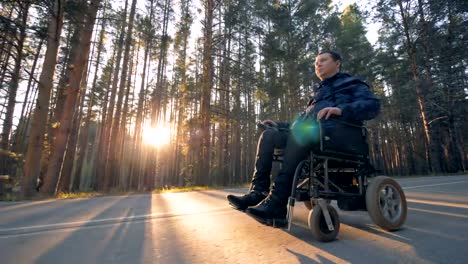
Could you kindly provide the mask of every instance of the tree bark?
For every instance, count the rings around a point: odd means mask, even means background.
[[[211,92],[213,85],[213,45],[212,41],[213,35],[213,14],[215,7],[214,0],[205,0],[204,3],[205,9],[204,32],[203,55],[203,70],[201,87],[202,88],[200,116],[201,132],[201,139],[202,143],[201,148],[201,159],[200,170],[197,175],[202,185],[207,183],[206,179],[209,179],[210,171],[210,130],[211,108],[210,104],[211,100]]]
[[[23,58],[23,48],[26,37],[26,27],[29,9],[31,4],[28,0],[23,3],[20,3],[20,10],[21,22],[19,36],[18,41],[16,47],[16,54],[12,76],[10,82],[8,93],[8,103],[7,107],[1,136],[0,149],[6,150],[10,150],[10,136],[13,124],[13,117],[14,111],[16,104],[16,97],[19,84],[21,66]]]
[[[83,75],[80,87],[80,92],[78,95],[78,101],[80,101],[79,107],[77,107],[73,116],[72,126],[68,140],[66,150],[62,167],[60,171],[59,181],[58,186],[58,192],[69,192],[71,188],[72,173],[76,150],[78,133],[80,129],[80,125],[82,117],[82,110],[84,106],[87,83],[88,72],[85,67],[83,71]]]
[[[36,71],[38,59],[42,49],[42,47],[44,43],[44,39],[40,39],[31,69],[25,96],[20,116],[20,120],[23,120],[25,117],[25,113],[28,102],[29,99],[30,101],[29,95],[31,91],[33,80],[36,81],[34,75]],[[18,142],[23,141],[25,140],[21,140],[24,136],[25,132],[28,128],[24,125],[17,133],[14,141],[12,146],[12,150],[15,152],[22,152],[21,146],[23,146]]]
[[[80,36],[79,49],[74,58],[72,60],[76,63],[73,63],[74,67],[71,70],[70,78],[68,83],[67,98],[65,105],[66,110],[62,115],[59,129],[57,137],[55,140],[55,148],[51,156],[49,165],[43,188],[40,192],[48,194],[56,194],[57,190],[58,176],[57,171],[59,171],[61,167],[68,137],[70,133],[71,123],[77,99],[79,95],[81,81],[83,74],[83,70],[86,70],[85,66],[87,63],[90,47],[91,38],[98,8],[99,6],[100,0],[92,0],[88,7],[86,21]]]
[[[38,97],[37,102],[32,121],[31,132],[30,139],[26,155],[24,175],[21,180],[22,194],[28,198],[34,193],[36,185],[36,181],[39,175],[40,167],[40,162],[43,146],[44,133],[46,128],[50,97],[55,69],[60,38],[63,22],[64,0],[55,0],[53,3],[51,17],[48,26],[47,49],[45,55],[44,62],[39,80]]]
[[[100,183],[97,188],[107,191],[110,186],[111,180],[110,178],[111,176],[108,170],[109,163],[111,158],[109,150],[111,142],[111,132],[113,121],[114,111],[115,105],[115,101],[117,94],[117,88],[119,77],[121,60],[122,58],[122,51],[124,43],[128,2],[128,0],[126,0],[125,3],[124,13],[122,17],[123,24],[122,22],[121,30],[117,44],[117,51],[115,64],[114,69],[112,85],[110,97],[109,106],[106,113],[106,121],[103,128],[101,132],[102,136],[100,142],[100,152],[99,160],[100,158],[98,175],[102,175],[102,180],[98,182]]]
[[[414,82],[415,82],[415,88],[418,101],[419,110],[423,124],[425,135],[426,155],[426,159],[428,163],[428,167],[431,172],[439,170],[436,164],[438,163],[433,161],[431,150],[431,136],[429,122],[427,115],[427,111],[425,103],[424,93],[419,76],[419,72],[417,68],[416,50],[410,36],[409,29],[409,23],[407,15],[405,11],[401,0],[398,0],[397,3],[400,9],[400,13],[402,18],[403,25],[405,38],[406,50],[409,57],[410,64]]]
[[[130,51],[135,12],[136,6],[136,0],[133,0],[131,7],[128,24],[128,28],[126,33],[124,54],[122,66],[122,72],[121,72],[119,89],[116,107],[116,109],[111,128],[110,140],[109,153],[109,160],[105,167],[106,179],[110,179],[112,176],[116,182],[120,177],[120,171],[118,170],[120,153],[118,144],[119,140],[119,134],[122,133],[120,124],[121,120],[121,115],[123,99],[125,93],[127,81],[128,68]],[[110,186],[104,186],[108,188]]]
[[[97,48],[97,54],[95,67],[93,81],[89,95],[89,99],[87,108],[87,112],[84,118],[78,141],[78,149],[76,165],[76,170],[74,170],[73,181],[71,190],[75,191],[79,190],[81,178],[82,167],[85,154],[87,149],[88,143],[88,132],[92,113],[92,109],[94,105],[94,96],[96,92],[96,87],[99,68],[101,62],[102,56],[105,33],[106,20],[103,19],[99,36],[99,40]],[[102,13],[103,18],[106,16],[106,3],[103,8]]]

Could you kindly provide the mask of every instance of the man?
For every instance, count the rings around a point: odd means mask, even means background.
[[[299,163],[307,157],[316,142],[312,136],[302,133],[297,121],[291,126],[287,123],[275,122],[271,120],[266,120],[261,123],[267,126],[273,127],[277,129],[266,129],[262,134],[258,142],[255,169],[250,189],[248,193],[242,196],[228,195],[227,198],[232,206],[247,213],[263,224],[269,224],[278,219],[285,220],[287,211],[286,206],[291,192],[292,182],[295,170]],[[341,66],[341,57],[338,53],[331,51],[323,51],[318,54],[315,61],[315,73],[322,82],[316,90],[305,111],[301,115],[301,119],[322,120],[328,128],[333,128],[333,120],[327,120],[331,117],[362,126],[362,121],[371,119],[377,116],[380,108],[379,101],[374,96],[365,82],[348,74],[340,72]],[[285,148],[282,167],[270,191],[270,177],[274,148]],[[282,128],[290,128],[291,133]]]

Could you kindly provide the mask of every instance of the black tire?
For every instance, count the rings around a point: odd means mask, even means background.
[[[340,222],[338,214],[335,208],[330,205],[326,205],[328,210],[335,230],[331,231],[329,230],[321,207],[317,204],[312,208],[314,209],[309,212],[308,223],[309,228],[316,239],[323,242],[327,242],[335,240],[339,232],[340,226]]]
[[[395,231],[401,228],[405,221],[407,216],[407,204],[405,195],[401,187],[394,179],[384,176],[378,176],[371,181],[366,191],[366,206],[369,214],[374,223],[383,229],[389,231]]]

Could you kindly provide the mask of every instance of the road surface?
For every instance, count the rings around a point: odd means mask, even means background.
[[[263,226],[243,213],[228,206],[225,198],[228,193],[243,193],[247,189],[239,189],[163,194],[102,197],[87,199],[0,203],[0,262],[4,264],[15,263],[191,263],[407,263],[468,263],[468,176],[445,176],[398,179],[405,191],[408,202],[408,217],[403,229],[393,233],[386,232],[374,225],[366,212],[350,212],[338,211],[342,225],[337,240],[329,243],[317,242],[307,228],[307,211],[303,204],[296,205],[294,223],[291,231]]]

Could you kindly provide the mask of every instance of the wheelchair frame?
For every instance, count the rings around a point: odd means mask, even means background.
[[[363,202],[364,206],[358,207],[352,210],[367,210],[375,223],[385,229],[391,231],[398,230],[405,221],[407,209],[405,196],[401,188],[396,181],[388,177],[379,176],[372,181],[372,193],[366,194],[369,186],[368,177],[375,177],[377,172],[370,163],[368,153],[348,153],[325,148],[322,124],[319,121],[320,133],[320,149],[311,150],[310,155],[297,165],[293,180],[291,194],[288,200],[287,216],[286,221],[288,231],[291,230],[295,201],[302,201],[309,204],[309,227],[317,238],[322,241],[330,241],[336,238],[339,230],[339,218],[335,209],[329,205],[331,200],[348,199],[356,199]],[[346,164],[345,168],[337,167],[337,173],[342,169],[353,169],[353,175],[351,188],[358,188],[351,192],[347,191],[331,180],[329,176],[330,170],[330,161],[340,164]],[[388,197],[395,196],[398,201],[390,205],[399,207],[396,222],[391,219],[386,219],[380,201],[382,196],[380,192],[389,186],[392,190]],[[366,128],[343,122],[348,126],[362,129],[362,137],[366,140],[367,132]],[[273,161],[282,162],[282,153],[275,151]],[[319,223],[324,218],[326,227]],[[366,146],[368,151],[367,141]]]

